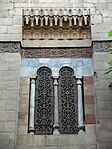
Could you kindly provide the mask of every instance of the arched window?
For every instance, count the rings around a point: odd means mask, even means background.
[[[41,67],[37,72],[37,76],[36,78],[31,80],[31,86],[30,107],[30,113],[29,128],[29,132],[34,132],[34,134],[50,134],[48,135],[55,134],[77,134],[80,130],[82,133],[83,129],[83,112],[82,91],[82,86],[81,88],[82,83],[80,78],[75,79],[77,78],[74,76],[74,71],[73,69],[69,67],[65,67],[61,68],[59,72],[59,76],[52,76],[52,71],[47,67]]]
[[[37,73],[36,82],[36,88],[35,92],[36,90],[35,99],[35,111],[34,113],[35,117],[34,122],[35,134],[52,134],[53,129],[52,125],[53,127],[53,81],[52,76],[51,78],[52,73],[50,69],[46,67],[43,67],[39,69]]]
[[[59,85],[59,120],[60,132],[63,134],[78,133],[78,107],[77,90],[77,81],[75,77],[74,76],[74,71],[69,67],[64,67],[60,70]]]

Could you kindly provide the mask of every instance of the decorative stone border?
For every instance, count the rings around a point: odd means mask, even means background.
[[[90,48],[48,48],[28,49],[29,48],[21,50],[23,51],[23,57],[28,58],[63,58],[61,57],[66,58],[88,58],[92,57],[93,52],[92,51],[92,47],[88,47]]]
[[[112,51],[112,41],[96,41],[94,42],[93,43],[93,51],[96,52],[107,52]]]
[[[7,52],[12,53],[19,53],[20,51],[20,43],[18,42],[0,42],[0,53],[5,53]]]
[[[78,58],[83,58],[83,57],[87,58],[92,57],[93,52],[107,52],[112,51],[112,41],[94,41],[93,44],[93,49],[92,51],[92,47],[86,48],[39,48],[41,49],[37,48],[26,48],[22,49],[23,53],[23,57],[30,58],[45,58],[49,57],[53,58],[57,57],[56,58],[60,57],[71,58],[75,57]],[[19,53],[21,48],[19,42],[0,42],[0,53],[4,53],[8,52],[13,53]]]

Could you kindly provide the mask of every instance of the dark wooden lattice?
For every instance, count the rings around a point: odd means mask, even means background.
[[[74,76],[74,72],[71,68],[67,67],[63,67],[60,71],[59,86],[59,120],[60,130],[61,134],[77,134],[78,132],[78,126],[77,128],[78,122],[78,107],[77,90],[77,84],[76,80]]]
[[[35,134],[52,134],[53,124],[53,79],[51,77],[52,74],[50,69],[46,67],[42,67],[38,70],[36,80],[36,88],[35,105],[35,120],[34,124],[35,128]]]

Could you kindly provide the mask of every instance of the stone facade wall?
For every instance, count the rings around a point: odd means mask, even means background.
[[[21,74],[20,85],[20,98],[19,102],[20,108],[18,120],[17,147],[17,149],[83,149],[97,149],[96,132],[95,115],[93,89],[93,76],[92,78],[93,73],[92,60],[91,58],[76,58],[72,59],[68,58],[66,59],[64,58],[60,59],[54,58],[56,59],[48,58],[49,59],[41,58],[23,58],[22,60],[21,67],[20,76]],[[83,79],[84,85],[85,99],[84,103],[85,103],[85,132],[83,135],[76,134],[70,135],[36,135],[29,133],[28,132],[28,118],[29,104],[30,78],[35,78],[36,76],[37,71],[41,66],[45,66],[50,67],[52,71],[55,70],[52,75],[58,75],[59,70],[64,66],[71,66],[74,71],[76,76],[79,76],[84,75],[84,81]],[[80,64],[80,70],[78,70],[79,66]],[[81,72],[81,67],[83,70],[83,72]]]
[[[30,0],[0,0],[0,41],[5,42],[0,45],[0,149],[97,149],[112,149],[112,127],[111,129],[112,121],[112,88],[108,87],[112,79],[112,74],[104,75],[105,70],[108,66],[107,62],[112,59],[107,52],[112,50],[111,45],[109,42],[110,38],[108,36],[107,32],[111,29],[112,23],[112,0],[76,0],[75,2],[72,0],[48,0],[50,1],[42,0],[32,0],[30,3]],[[83,135],[74,135],[44,136],[39,136],[28,134],[28,122],[29,100],[29,96],[30,78],[35,76],[35,72],[37,71],[37,63],[33,62],[33,57],[26,59],[25,63],[21,64],[20,45],[18,47],[18,43],[7,43],[10,42],[21,42],[22,36],[22,9],[31,7],[36,8],[90,8],[91,18],[91,22],[92,40],[97,41],[108,40],[107,44],[103,43],[99,46],[99,43],[93,45],[94,49],[94,53],[93,58],[95,64],[91,63],[91,69],[88,65],[90,61],[86,62],[86,60],[84,61],[87,67],[87,68],[82,70],[86,73],[90,73],[89,75],[85,75],[84,82],[85,86],[85,95],[84,93],[85,101],[85,127],[86,133]],[[93,80],[93,66],[94,70],[95,80]],[[92,53],[89,53],[90,55],[87,54],[86,58],[91,56]],[[27,60],[29,61],[27,68],[25,65],[27,64]],[[95,106],[96,113],[94,113],[94,108]],[[48,52],[52,54],[52,50]],[[29,74],[33,71],[33,75]],[[58,55],[59,49],[56,53]],[[21,72],[20,69],[20,63],[21,65]],[[37,57],[34,56],[34,58],[39,58]],[[44,60],[44,65],[46,62]],[[97,125],[94,123],[97,122]],[[24,52],[25,55],[25,49]]]
[[[0,34],[0,41],[21,41],[22,36],[21,31],[22,33],[21,25],[22,27],[22,9],[25,8],[31,7],[32,8],[54,8],[52,7],[59,8],[68,8],[72,7],[76,8],[77,7],[86,8],[90,8],[91,13],[92,31],[92,36],[93,40],[104,40],[109,39],[107,33],[110,29],[112,24],[112,4],[111,0],[92,0],[94,1],[88,0],[76,0],[75,2],[71,0],[67,0],[63,2],[62,0],[57,1],[55,0],[50,0],[46,2],[45,0],[32,0],[34,1],[26,0],[5,0],[1,0],[0,3],[0,29],[1,27]]]
[[[15,149],[17,136],[17,132],[18,114],[18,110],[19,92],[19,80],[20,62],[21,58],[19,53],[8,53],[10,52],[5,53],[1,53],[1,50],[5,50],[10,51],[11,47],[12,44],[9,43],[7,47],[8,48],[3,47],[4,43],[0,44],[0,149]]]
[[[94,55],[94,62],[95,78],[95,83],[96,93],[95,91],[96,97],[96,106],[97,124],[97,130],[98,144],[98,148],[101,149],[111,149],[112,147],[112,126],[111,128],[112,122],[112,88],[108,86],[112,81],[112,74],[105,75],[105,70],[110,66],[106,63],[108,63],[108,61],[112,60],[112,56],[105,52],[95,52]]]

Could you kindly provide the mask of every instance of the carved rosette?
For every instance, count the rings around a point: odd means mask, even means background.
[[[58,9],[25,9],[27,10],[23,10],[23,22],[22,39],[25,40],[64,40],[85,39],[89,39],[91,38],[90,23],[90,14],[89,10],[85,9]]]

